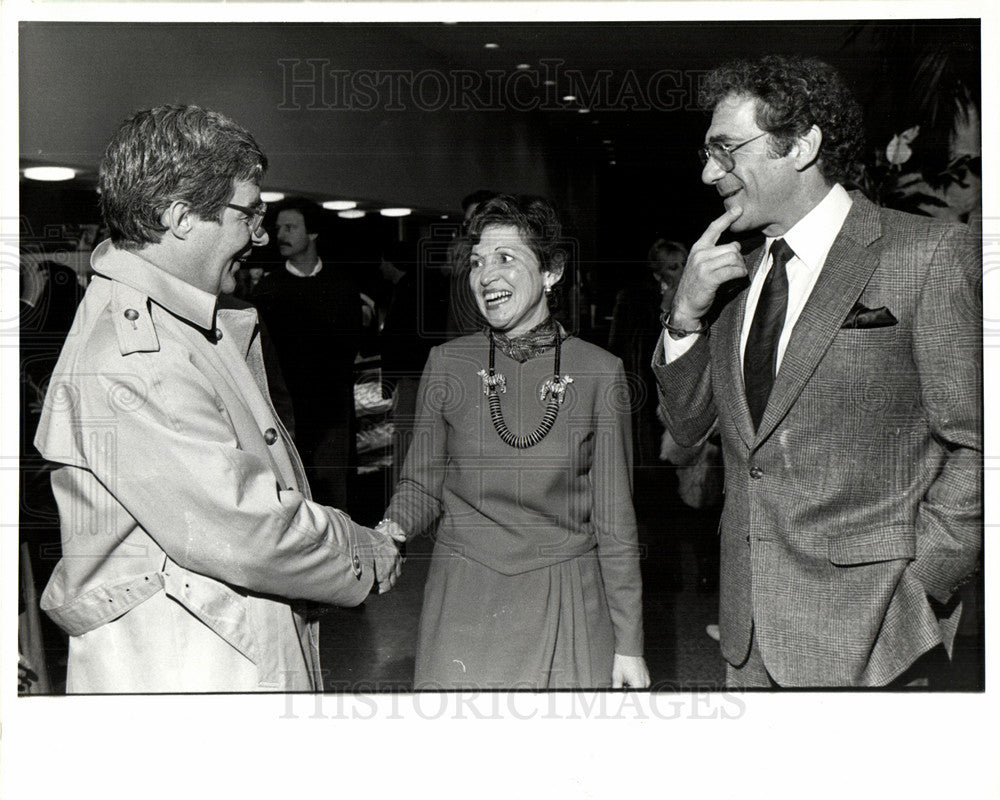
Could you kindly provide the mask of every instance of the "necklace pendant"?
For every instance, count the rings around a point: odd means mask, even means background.
[[[575,380],[568,376],[560,377],[556,376],[545,381],[540,392],[539,400],[545,402],[547,397],[552,396],[560,405],[564,402],[566,387]]]
[[[504,375],[500,373],[488,373],[485,369],[481,369],[476,373],[482,378],[483,390],[484,395],[489,395],[493,392],[499,391],[501,393],[506,393],[506,379]]]

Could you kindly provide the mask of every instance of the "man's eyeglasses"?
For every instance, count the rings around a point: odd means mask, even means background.
[[[266,203],[262,203],[256,207],[250,207],[229,203],[226,207],[241,212],[246,216],[246,222],[252,234],[256,234],[259,230],[265,216],[267,209]]]
[[[724,172],[731,172],[735,167],[735,160],[732,154],[745,145],[765,136],[766,132],[734,145],[728,145],[717,142],[710,142],[699,149],[698,154],[704,167],[711,158]]]

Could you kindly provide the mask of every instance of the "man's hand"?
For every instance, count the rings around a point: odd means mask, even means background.
[[[692,247],[672,303],[670,323],[679,328],[694,330],[698,328],[701,320],[711,307],[719,287],[727,281],[746,276],[748,272],[743,260],[739,242],[717,245],[718,238],[742,215],[742,207],[734,206],[711,223],[703,234]]]
[[[615,653],[613,661],[612,688],[622,688],[645,689],[649,687],[651,680],[644,658],[640,656],[626,656]]]
[[[387,592],[394,586],[402,571],[402,558],[393,539],[387,535],[373,530],[371,534],[377,583],[378,587],[378,595]]]

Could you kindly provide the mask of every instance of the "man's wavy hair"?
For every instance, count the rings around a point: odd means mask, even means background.
[[[470,248],[477,243],[485,228],[496,225],[516,227],[524,239],[525,243],[538,258],[541,271],[546,272],[566,268],[568,255],[562,235],[562,230],[556,210],[546,199],[536,196],[516,196],[500,194],[488,199],[479,206],[468,221],[468,236]]]
[[[160,222],[161,214],[176,200],[184,200],[201,219],[220,221],[222,211],[231,198],[237,180],[259,183],[267,167],[266,157],[250,133],[224,115],[195,106],[165,105],[139,112],[123,122],[107,146],[99,171],[99,189],[102,214],[115,244],[125,249],[138,250],[151,243],[158,243],[166,229]]]
[[[829,182],[840,182],[848,178],[864,144],[862,112],[852,92],[846,87],[840,74],[830,65],[817,59],[795,56],[768,56],[756,61],[738,60],[724,65],[710,72],[700,90],[699,100],[701,107],[710,112],[729,95],[750,96],[756,100],[756,125],[770,134],[771,153],[778,158],[788,153],[794,140],[816,125],[823,134],[817,163],[821,173]]]

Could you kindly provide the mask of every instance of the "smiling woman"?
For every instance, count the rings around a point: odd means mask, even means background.
[[[433,349],[421,380],[413,440],[399,483],[379,528],[401,542],[439,524],[420,617],[414,689],[473,689],[647,687],[650,679],[644,662],[637,534],[631,495],[631,445],[628,392],[620,359],[572,336],[550,317],[546,293],[562,276],[566,257],[555,210],[545,199],[498,196],[479,207],[470,221],[470,286],[489,328]]]

